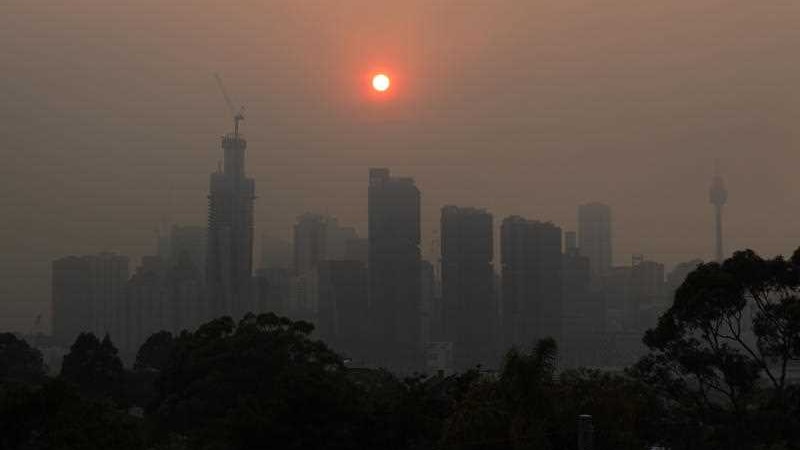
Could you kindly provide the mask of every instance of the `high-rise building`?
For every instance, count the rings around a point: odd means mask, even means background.
[[[564,234],[564,253],[567,255],[575,256],[579,254],[577,240],[577,235],[575,231],[566,231]]]
[[[118,329],[119,313],[124,293],[124,287],[128,277],[129,257],[111,253],[102,253],[97,255],[71,256],[59,259],[52,263],[52,283],[53,329],[54,335],[58,342],[69,346],[79,333],[89,331],[101,336],[109,333],[113,338]]]
[[[169,289],[166,278],[167,268],[166,264],[159,256],[145,256],[126,285],[124,303],[120,309],[120,331],[117,336],[112,336],[124,359],[129,360],[135,355],[138,349],[150,335],[162,330],[175,331],[170,329],[171,306]]]
[[[186,255],[193,266],[201,273],[205,273],[206,256],[207,231],[203,226],[181,225],[173,225],[170,232],[168,265],[175,266],[179,262],[184,254]]]
[[[562,294],[562,233],[560,228],[549,222],[530,221],[518,216],[512,216],[504,219],[501,228],[501,252],[502,268],[503,318],[506,347],[513,345],[531,346],[538,340],[549,336],[559,341],[561,334]]]
[[[293,267],[294,250],[291,242],[286,240],[275,237],[268,234],[263,234],[261,241],[261,268],[272,269],[276,268],[285,269],[289,269]]]
[[[296,275],[302,275],[314,271],[320,262],[326,260],[341,260],[345,259],[348,241],[357,240],[357,235],[354,228],[340,226],[337,218],[326,215],[311,213],[306,213],[297,217],[297,222],[294,227],[294,267]]]
[[[722,210],[727,201],[728,193],[726,189],[722,178],[715,167],[715,174],[709,192],[710,203],[714,206],[715,220],[715,260],[720,263],[724,260]]]
[[[210,319],[207,309],[208,305],[206,301],[203,272],[196,266],[197,261],[196,256],[188,252],[180,252],[176,259],[166,270],[166,283],[169,294],[169,303],[166,316],[165,329],[177,334],[184,330],[191,330]]]
[[[319,214],[305,213],[297,218],[297,222],[294,226],[294,267],[295,275],[299,276],[308,274],[315,270],[318,264],[322,261],[326,259],[326,242],[328,222],[328,217]]]
[[[609,272],[612,266],[613,253],[612,249],[611,208],[607,205],[595,202],[582,205],[578,207],[578,245],[581,254],[589,259],[592,278],[595,282],[600,280],[603,275]]]
[[[630,295],[634,310],[634,324],[638,329],[643,331],[656,325],[658,316],[667,309],[665,275],[665,269],[663,264],[654,261],[646,260],[642,255],[636,255],[633,260],[631,271],[631,279]]]
[[[334,346],[338,351],[342,351],[347,357],[362,361],[366,354],[366,347],[365,342],[367,322],[365,318],[368,307],[368,284],[367,269],[361,261],[334,261],[328,260],[320,263],[318,269],[318,311],[317,328],[320,338]]]
[[[370,299],[374,357],[378,363],[383,363],[399,370],[416,370],[422,366],[421,313],[420,192],[411,178],[399,178],[390,176],[389,169],[370,169],[368,196]]]
[[[255,191],[254,179],[245,176],[245,150],[248,142],[238,133],[238,116],[235,131],[222,137],[222,147],[224,151],[224,165],[210,176],[210,186],[208,214],[207,257],[206,270],[210,304],[211,316],[239,316],[249,309],[251,292],[253,235],[254,231],[253,222]]]
[[[421,331],[420,339],[424,347],[427,343],[431,342],[440,331],[441,325],[441,309],[437,303],[436,290],[435,270],[433,264],[426,260],[422,260],[420,265],[421,273],[421,290],[420,303]]]
[[[263,268],[256,271],[255,281],[257,288],[257,292],[254,311],[255,314],[271,312],[280,315],[290,315],[291,287],[291,274],[289,268],[274,267],[272,268]]]
[[[565,236],[566,249],[563,258],[563,280],[562,339],[559,343],[559,355],[560,363],[567,367],[577,367],[601,363],[596,358],[599,342],[602,335],[605,319],[605,309],[601,291],[592,287],[591,282],[589,259],[581,255],[575,246],[570,243],[575,240]]]
[[[311,213],[306,213],[299,216],[294,227],[294,271],[292,279],[292,298],[290,310],[290,315],[295,318],[316,322],[319,304],[318,297],[318,270],[321,263],[325,261],[340,261],[345,259],[348,241],[358,239],[354,228],[340,226],[337,218],[327,215]]]
[[[345,246],[345,253],[344,260],[361,261],[366,265],[368,263],[369,247],[369,243],[368,239],[362,238],[352,238],[347,240]]]
[[[484,210],[451,206],[444,206],[441,211],[441,269],[445,335],[448,340],[453,342],[454,360],[457,368],[464,369],[480,364],[486,367],[494,362],[494,353],[495,345],[493,333],[497,309],[493,293],[494,273],[492,264],[493,256],[493,216]]]

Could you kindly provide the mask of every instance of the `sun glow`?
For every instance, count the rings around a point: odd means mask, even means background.
[[[372,79],[372,85],[373,89],[379,92],[384,92],[388,90],[390,86],[390,80],[388,76],[382,73],[380,74],[376,74]]]

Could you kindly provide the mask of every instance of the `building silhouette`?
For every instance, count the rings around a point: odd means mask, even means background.
[[[297,221],[293,228],[294,270],[291,282],[291,297],[289,313],[291,317],[317,323],[319,309],[319,266],[325,261],[341,261],[346,259],[347,249],[347,243],[358,238],[355,229],[351,227],[342,227],[336,218],[328,215],[308,212],[297,217]]]
[[[609,272],[612,266],[613,253],[612,249],[611,208],[607,205],[600,203],[594,202],[578,206],[578,245],[581,254],[589,259],[591,275],[594,282],[598,282],[602,276]]]
[[[645,259],[643,255],[635,255],[632,260],[630,296],[633,303],[635,327],[641,331],[655,327],[658,316],[668,308],[666,297],[665,268],[663,264],[650,260]]]
[[[276,268],[289,269],[293,267],[294,251],[292,242],[263,233],[261,240],[261,256],[260,267],[270,269]]]
[[[180,262],[183,256],[186,256],[193,266],[201,273],[205,273],[206,257],[207,230],[205,227],[192,225],[176,225],[171,226],[169,244],[169,254],[167,260],[169,266],[174,266]]]
[[[444,206],[441,211],[441,258],[442,298],[444,313],[444,324],[446,340],[453,342],[454,362],[457,369],[464,369],[480,364],[485,367],[495,362],[495,345],[493,333],[497,312],[494,296],[493,243],[493,216],[484,210],[451,206]]]
[[[124,359],[130,360],[144,341],[152,334],[162,330],[170,330],[171,307],[170,300],[170,291],[167,281],[167,264],[158,256],[145,256],[125,286],[125,297],[120,313],[120,325],[118,333],[112,336]]]
[[[505,348],[514,345],[530,346],[542,338],[551,337],[559,341],[561,334],[562,296],[562,230],[554,224],[528,220],[518,216],[506,217],[501,226],[501,240],[503,324]]]
[[[210,190],[208,198],[208,224],[206,273],[211,315],[216,316],[228,315],[236,317],[244,313],[250,307],[252,279],[253,221],[255,190],[254,180],[245,176],[245,150],[248,142],[238,132],[238,118],[235,131],[222,137],[221,141],[224,152],[224,161],[221,167],[210,176]]]
[[[256,270],[255,281],[256,289],[254,309],[253,313],[266,313],[271,312],[280,315],[290,315],[291,307],[291,299],[292,277],[290,269],[279,267],[269,267]]]
[[[577,367],[587,365],[593,365],[599,362],[596,358],[599,340],[604,330],[605,308],[601,291],[591,284],[590,263],[588,258],[581,255],[577,247],[576,233],[571,231],[565,233],[565,250],[562,261],[563,277],[562,339],[559,343],[559,353],[560,363],[565,367]]]
[[[129,269],[129,257],[114,253],[101,253],[96,255],[70,256],[53,261],[51,285],[52,289],[53,333],[56,341],[63,345],[70,345],[80,332],[92,332],[101,337],[107,333],[114,335],[118,334],[119,316]]]
[[[371,338],[373,345],[373,357],[376,362],[398,370],[414,370],[422,365],[421,314],[420,193],[412,178],[391,177],[389,169],[380,168],[369,171],[368,206],[370,292]]]
[[[720,263],[724,260],[723,237],[723,219],[722,212],[723,206],[727,203],[728,193],[724,185],[723,180],[715,167],[715,172],[709,192],[709,199],[714,208],[715,226],[715,260]]]
[[[366,266],[361,261],[331,260],[321,261],[318,267],[318,308],[317,331],[320,338],[329,343],[338,351],[342,352],[349,358],[362,361],[366,358],[367,347],[365,343],[366,328],[368,323],[365,319],[365,314],[368,309],[368,279]]]
[[[320,262],[327,260],[344,260],[347,253],[348,242],[357,241],[358,237],[354,228],[341,226],[336,218],[328,215],[312,213],[306,213],[299,216],[293,230],[294,234],[294,269],[296,275],[303,275],[314,271]]]

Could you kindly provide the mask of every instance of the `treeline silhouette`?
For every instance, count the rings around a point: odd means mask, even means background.
[[[676,292],[673,305],[643,337],[650,353],[624,372],[614,373],[588,369],[559,371],[557,345],[551,338],[508,351],[497,374],[474,370],[449,376],[440,374],[399,377],[385,370],[348,367],[347,361],[322,342],[311,338],[312,325],[271,314],[247,315],[237,323],[225,316],[175,336],[165,331],[154,334],[140,347],[133,368],[125,369],[112,342],[87,333],[78,337],[65,357],[59,376],[48,377],[40,352],[10,333],[0,334],[0,448],[5,449],[458,449],[577,449],[578,415],[591,414],[594,421],[594,449],[648,449],[655,446],[674,449],[800,449],[800,392],[793,376],[800,354],[800,248],[789,258],[763,259],[750,250],[739,252],[723,263],[701,264]]]

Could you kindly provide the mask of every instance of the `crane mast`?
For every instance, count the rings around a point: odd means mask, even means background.
[[[241,106],[237,113],[237,111],[225,88],[222,80],[219,74],[215,73],[214,76],[220,90],[229,109],[230,113],[233,118],[234,124],[234,134],[238,139],[239,131],[239,122],[245,119],[244,114],[244,106]]]

